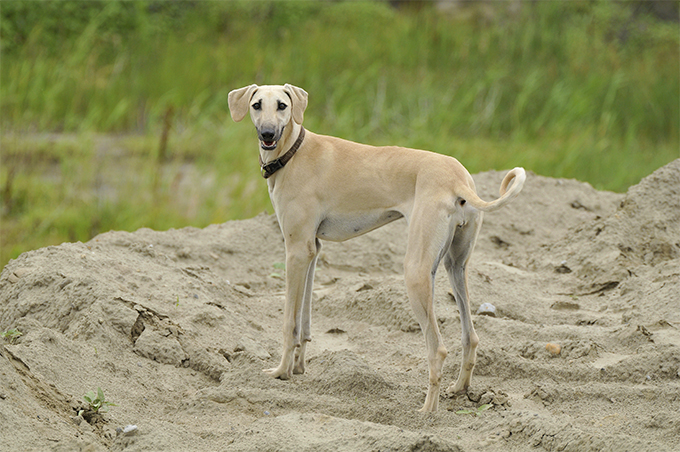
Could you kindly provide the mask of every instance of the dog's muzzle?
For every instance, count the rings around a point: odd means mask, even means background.
[[[276,149],[279,140],[281,135],[282,131],[276,131],[275,129],[265,128],[261,130],[258,129],[258,137],[260,141],[261,148],[266,151],[272,151]]]

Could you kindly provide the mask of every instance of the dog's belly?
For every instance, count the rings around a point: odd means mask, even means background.
[[[386,211],[381,210],[377,211],[359,212],[351,214],[331,214],[325,217],[317,230],[316,236],[320,239],[339,242],[361,235],[403,217],[400,212],[392,210]]]

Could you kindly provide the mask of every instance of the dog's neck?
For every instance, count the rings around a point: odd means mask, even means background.
[[[285,127],[284,130],[275,150],[269,151],[263,150],[260,146],[259,150],[260,154],[260,161],[266,164],[284,155],[296,141],[299,135],[302,126],[291,120]]]
[[[284,154],[279,153],[280,156],[268,162],[264,162],[261,155],[259,159],[262,175],[266,179],[268,179],[285,166],[293,157],[304,141],[305,133],[304,127],[300,127],[299,134],[296,140]],[[274,186],[270,184],[270,189]]]

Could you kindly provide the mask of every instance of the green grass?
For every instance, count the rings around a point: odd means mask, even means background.
[[[251,216],[271,207],[257,166],[255,133],[250,123],[233,124],[227,109],[227,93],[249,83],[294,83],[311,93],[304,124],[313,131],[377,145],[394,144],[432,150],[457,157],[472,172],[523,166],[541,175],[584,179],[600,189],[623,191],[657,168],[679,157],[680,58],[678,25],[635,14],[626,2],[537,2],[512,13],[505,3],[494,4],[491,16],[479,4],[452,15],[439,12],[431,4],[399,11],[382,2],[10,2],[0,4],[2,40],[0,72],[2,233],[0,265],[28,249],[67,241],[86,240],[104,230],[196,226]],[[168,109],[172,109],[166,155],[159,161],[159,141]]]

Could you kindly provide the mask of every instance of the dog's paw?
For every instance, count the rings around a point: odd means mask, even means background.
[[[438,409],[437,405],[434,405],[426,403],[423,407],[418,410],[417,411],[421,413],[435,412],[439,410]]]
[[[456,384],[452,384],[446,389],[445,394],[450,397],[466,392],[468,387],[469,387],[469,384],[466,384],[459,382],[454,383]]]
[[[300,362],[296,363],[293,370],[293,374],[300,375],[305,373],[305,367],[304,363],[298,363]]]
[[[291,378],[291,373],[287,370],[283,370],[279,367],[275,368],[267,369],[262,370],[264,372],[273,378],[284,380],[287,380]]]

